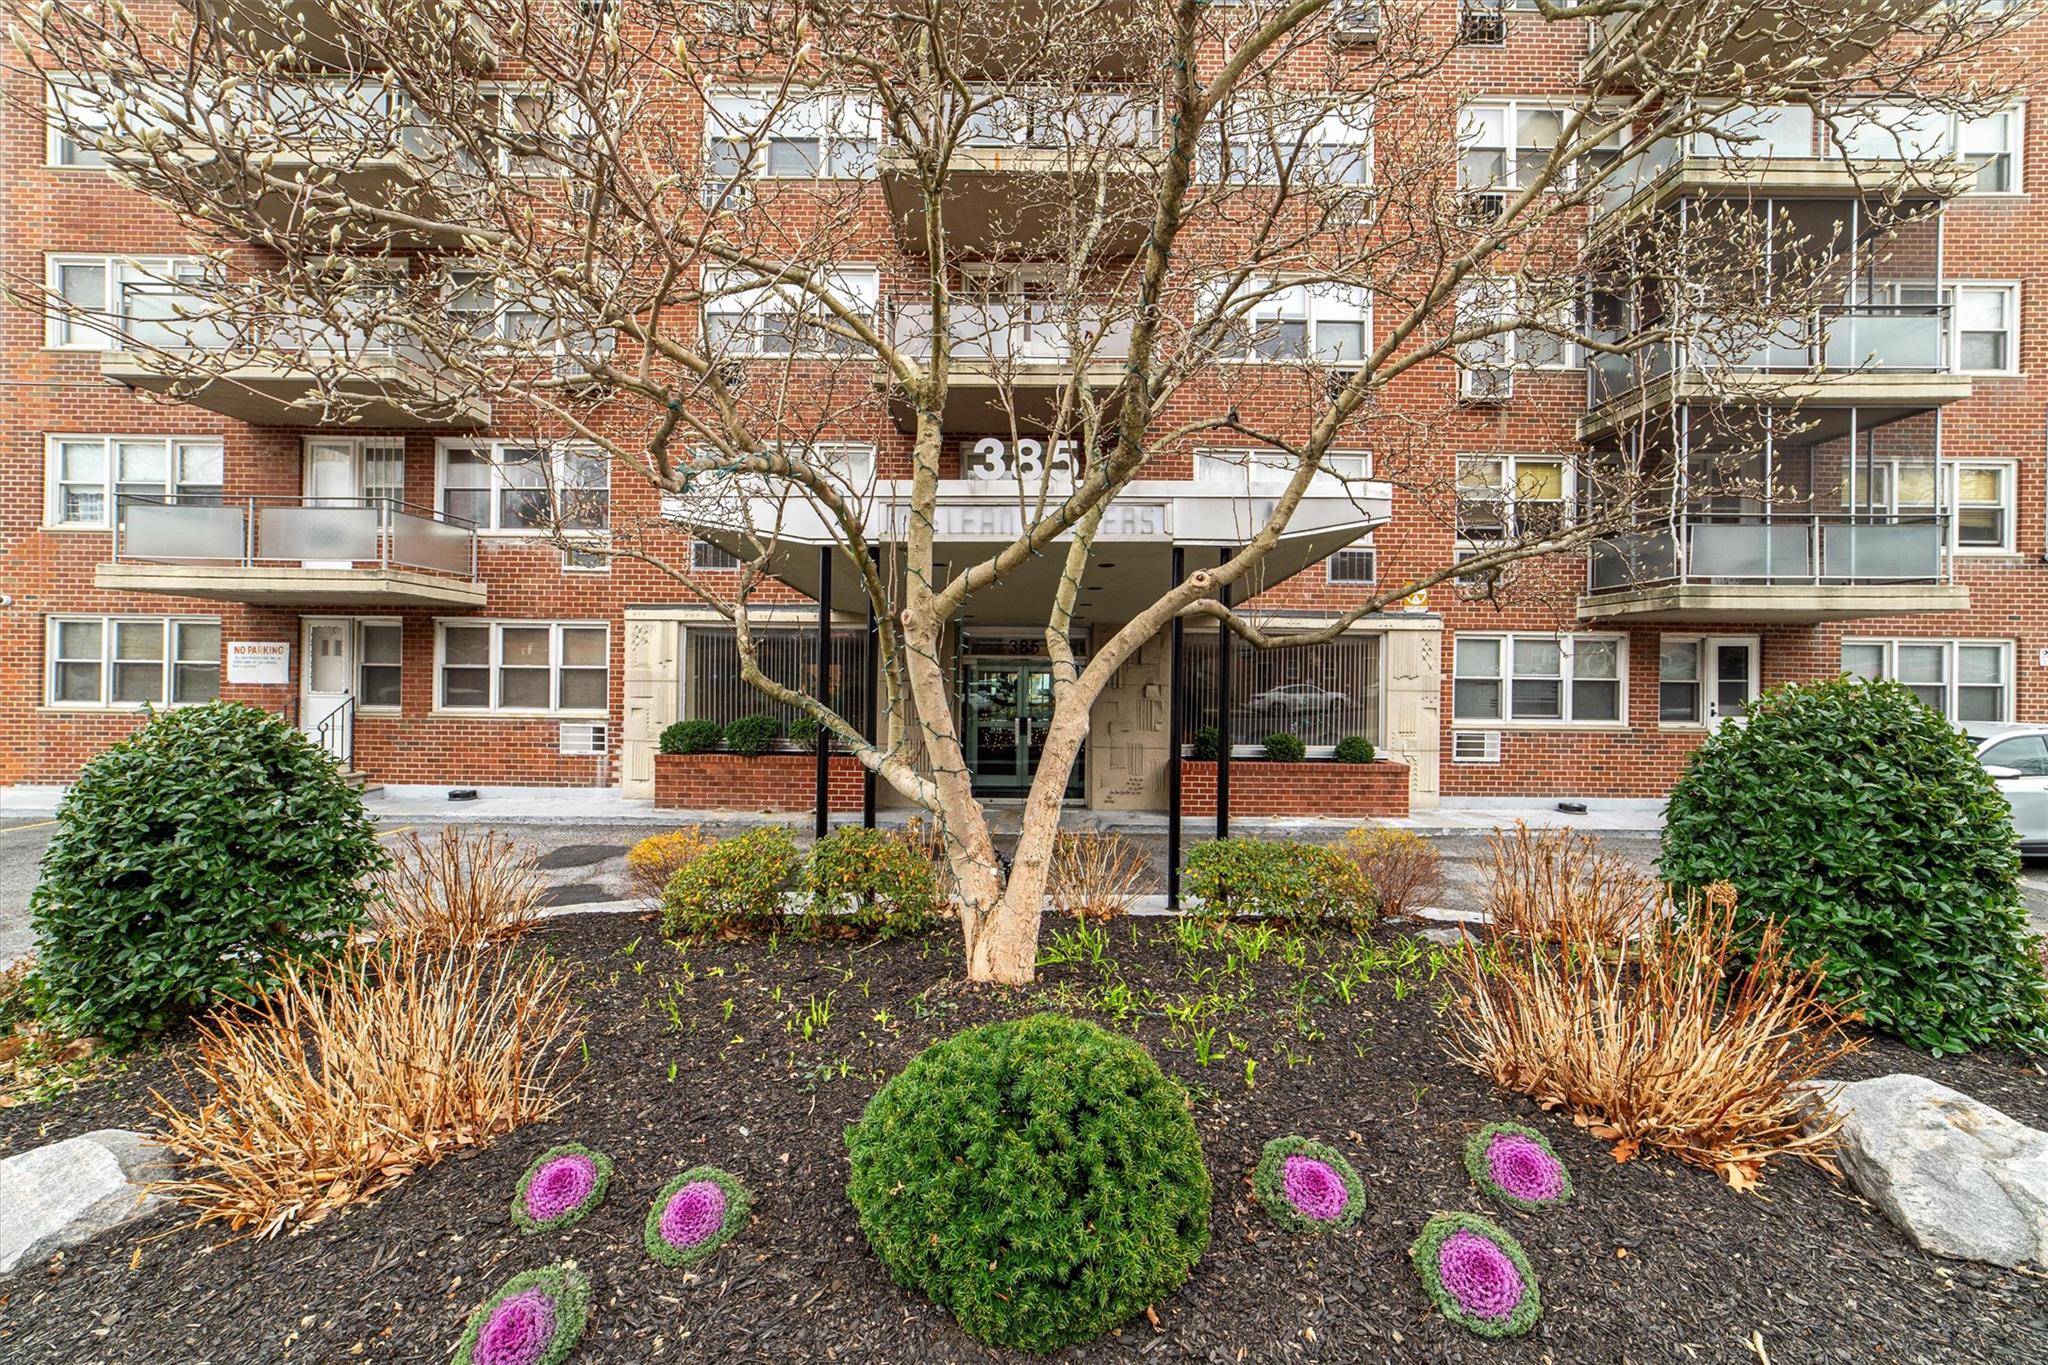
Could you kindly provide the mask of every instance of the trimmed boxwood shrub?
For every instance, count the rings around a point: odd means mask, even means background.
[[[1216,761],[1220,758],[1221,746],[1221,730],[1215,726],[1202,726],[1195,731],[1190,742],[1190,757],[1196,761]]]
[[[1338,763],[1353,764],[1368,764],[1374,761],[1376,754],[1375,748],[1371,742],[1362,736],[1348,736],[1339,741],[1335,747],[1333,757]]]
[[[387,861],[359,793],[323,750],[282,719],[247,705],[217,702],[156,713],[140,730],[88,761],[64,798],[30,905],[46,1007],[70,1028],[124,1045],[222,1001],[251,1001],[270,984],[281,961],[331,955],[366,918],[368,875]]]
[[[1264,742],[1264,752],[1266,760],[1278,762],[1300,762],[1306,757],[1306,745],[1301,738],[1291,733],[1282,732],[1268,736]]]
[[[767,825],[718,842],[675,871],[662,897],[662,932],[670,939],[709,934],[723,935],[780,928],[785,908],[784,891],[800,870],[802,859],[789,828]]]
[[[920,845],[902,835],[864,828],[843,828],[814,843],[805,871],[803,887],[808,901],[806,928],[813,933],[847,929],[861,936],[888,939],[918,932],[938,923],[944,899],[936,871]]]
[[[1042,1352],[1098,1337],[1180,1288],[1206,1248],[1212,1189],[1186,1095],[1135,1042],[1073,1017],[1044,1013],[970,1029],[930,1046],[877,1092],[860,1120],[845,1132],[852,1170],[848,1191],[870,1245],[899,1284],[922,1291],[954,1315],[967,1334],[991,1343]]]
[[[787,733],[792,743],[803,750],[814,750],[821,726],[816,718],[808,714],[799,714],[790,721]]]
[[[718,722],[706,719],[680,720],[664,728],[659,738],[659,753],[671,755],[687,755],[707,752],[717,748],[724,736],[724,731]]]
[[[726,747],[733,753],[748,756],[757,756],[765,752],[781,734],[781,722],[773,716],[766,714],[756,714],[738,718],[726,726],[724,736]]]
[[[1750,708],[1745,723],[1722,726],[1692,757],[1668,804],[1659,869],[1683,891],[1725,879],[1738,889],[1737,930],[1751,943],[1766,917],[1783,924],[1786,945],[1801,964],[1825,958],[1828,990],[1839,1004],[1857,1003],[1870,1025],[1940,1053],[1993,1042],[2041,1045],[2048,1040],[2048,987],[2029,935],[2017,881],[2019,865],[2008,806],[1963,735],[1902,685],[1845,678],[1773,689]]]
[[[1371,886],[1355,863],[1330,847],[1302,842],[1235,837],[1199,843],[1191,850],[1184,865],[1183,888],[1200,901],[1204,917],[1229,919],[1257,917],[1301,928],[1333,921],[1362,926],[1370,921],[1373,904]]]

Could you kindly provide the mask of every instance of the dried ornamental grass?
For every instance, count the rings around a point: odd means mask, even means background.
[[[1484,952],[1468,941],[1453,968],[1463,990],[1453,1009],[1450,1054],[1506,1089],[1531,1096],[1546,1108],[1566,1108],[1625,1159],[1646,1143],[1718,1172],[1739,1189],[1755,1182],[1768,1158],[1789,1155],[1818,1159],[1831,1145],[1837,1121],[1816,1115],[1803,1086],[1863,1043],[1844,1034],[1842,1017],[1825,1002],[1822,973],[1792,963],[1775,924],[1766,924],[1747,960],[1737,955],[1733,891],[1720,885],[1692,905],[1682,918],[1661,918],[1624,954],[1582,939],[1558,944],[1498,941]]]
[[[534,925],[548,884],[538,865],[538,850],[489,830],[471,831],[446,825],[432,841],[414,831],[395,847],[390,865],[378,877],[379,894],[373,914],[378,927],[387,934],[416,937],[434,944],[467,946],[514,940]]]
[[[1602,851],[1595,839],[1562,828],[1533,833],[1519,820],[1512,834],[1496,828],[1490,840],[1492,861],[1484,906],[1495,935],[1530,942],[1580,942],[1610,947],[1625,945],[1664,916],[1665,896],[1661,883],[1621,857]]]
[[[215,1016],[199,1028],[194,1077],[186,1074],[182,1099],[152,1092],[151,1108],[165,1142],[189,1157],[196,1170],[163,1191],[200,1212],[198,1218],[264,1237],[376,1194],[460,1148],[478,1145],[555,1112],[559,1103],[558,1066],[574,1027],[566,974],[548,960],[470,948],[438,949],[411,938],[372,947],[358,946],[330,965],[288,968],[277,990],[254,1006]]]
[[[1350,831],[1336,846],[1338,852],[1356,866],[1370,884],[1377,913],[1383,918],[1394,919],[1441,901],[1445,891],[1440,855],[1432,840],[1407,830],[1373,826]]]
[[[1048,894],[1056,914],[1081,920],[1104,921],[1127,914],[1139,896],[1148,861],[1136,845],[1116,833],[1066,832],[1056,837],[1048,883]]]

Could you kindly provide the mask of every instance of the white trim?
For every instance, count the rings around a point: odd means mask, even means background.
[[[735,331],[744,344],[712,343],[709,324],[714,317],[732,319],[741,324],[777,317],[807,321],[815,317],[821,327],[827,314],[814,295],[780,282],[761,281],[757,275],[739,269],[705,266],[699,276],[702,293],[699,330],[705,345],[725,355],[779,359],[844,359],[855,352],[856,343],[835,337],[845,349],[795,344],[810,335],[823,335],[808,328],[796,328],[790,351],[769,351],[762,346],[763,333],[759,326],[741,326]],[[870,327],[880,330],[883,324],[880,291],[880,265],[863,261],[827,264],[814,278],[818,286],[855,312],[864,312]]]
[[[561,620],[461,617],[448,617],[435,620],[433,702],[434,715],[510,717],[609,717],[612,675],[610,622],[602,620],[573,619]],[[508,707],[503,704],[503,633],[507,628],[548,629],[549,635],[548,676],[551,705],[545,708]],[[572,667],[580,671],[598,671],[594,665],[566,665],[563,661],[562,634],[571,629],[591,629],[604,631],[605,704],[598,707],[564,707],[559,704],[564,670]],[[489,705],[479,707],[451,706],[446,701],[446,634],[450,629],[480,628],[488,631],[487,657],[484,663],[457,665],[463,668],[483,668],[488,674]]]
[[[1293,279],[1286,275],[1246,278],[1230,300],[1219,302],[1222,285],[1205,285],[1197,302],[1196,323],[1213,321],[1225,324],[1212,359],[1214,363],[1229,365],[1315,364],[1343,371],[1363,363],[1374,347],[1374,294],[1367,286],[1320,279]],[[1258,351],[1256,338],[1260,328],[1297,321],[1302,325],[1302,350],[1296,354],[1265,354]],[[1360,325],[1359,355],[1348,359],[1317,348],[1318,330],[1324,323]],[[1242,353],[1227,349],[1240,327],[1245,343]]]
[[[599,447],[580,442],[524,441],[484,437],[473,438],[449,437],[436,440],[433,506],[438,514],[462,516],[446,507],[448,452],[458,449],[486,454],[488,479],[480,489],[486,493],[487,517],[475,522],[477,536],[494,539],[530,540],[556,537],[558,530],[552,526],[504,527],[498,525],[501,509],[500,495],[513,487],[504,481],[502,454],[507,450],[531,450],[545,457],[551,467],[545,483],[539,486],[548,493],[552,509],[554,491],[563,485],[562,463],[577,456],[595,459],[602,465],[605,477],[605,524],[594,527],[560,526],[559,533],[562,537],[587,536],[607,531],[610,525],[611,491],[611,460]],[[465,487],[463,491],[476,492],[478,488]]]
[[[2014,640],[1994,638],[1915,636],[1844,636],[1838,643],[1837,658],[1840,671],[1847,672],[1847,666],[1840,663],[1841,651],[1860,646],[1881,650],[1880,677],[1911,687],[1925,687],[1933,684],[1900,680],[1897,676],[1897,655],[1900,647],[1939,646],[1943,652],[1941,687],[1944,701],[1941,714],[1955,721],[1961,683],[1957,666],[1958,650],[1962,648],[1995,648],[2000,651],[2001,677],[1996,685],[2001,691],[2001,714],[1993,719],[1997,721],[2011,721],[2015,718],[2016,696],[2015,670],[2017,650]],[[1980,689],[1994,684],[1966,684]]]
[[[1949,328],[1948,349],[1953,373],[1986,377],[2017,377],[2023,374],[2020,364],[2022,282],[2017,280],[1946,279],[1941,283],[1949,310]],[[1961,362],[1963,329],[1959,294],[1964,290],[2003,290],[2006,295],[2006,324],[2005,328],[2007,364],[2004,368],[1985,370],[1964,368]]]
[[[164,447],[165,481],[161,491],[165,496],[174,496],[180,486],[176,478],[176,454],[180,447],[213,445],[221,450],[222,484],[191,484],[195,488],[225,489],[226,438],[219,434],[49,432],[44,437],[44,495],[41,529],[65,531],[107,531],[113,529],[118,473],[115,444],[155,444]],[[65,443],[98,443],[101,449],[102,469],[101,487],[103,516],[97,521],[70,521],[61,519],[62,490],[67,484],[83,482],[62,480],[57,449]]]
[[[1748,702],[1754,702],[1761,693],[1761,637],[1753,634],[1710,634],[1676,631],[1659,633],[1657,640],[1659,651],[1656,702],[1656,725],[1658,729],[1694,732],[1708,731],[1727,718],[1709,716],[1713,703],[1710,691],[1718,679],[1711,667],[1715,650],[1721,646],[1740,646],[1749,649]],[[1662,690],[1666,683],[1662,669],[1662,649],[1667,642],[1692,644],[1698,648],[1695,663],[1696,675],[1692,680],[1697,718],[1692,720],[1668,720],[1663,716]]]
[[[198,704],[217,698],[224,673],[224,635],[215,642],[217,651],[211,665],[199,660],[178,660],[178,637],[186,626],[210,626],[219,634],[223,625],[217,616],[127,613],[54,612],[44,616],[43,700],[40,709],[69,712],[136,712],[148,707],[166,708]],[[136,623],[160,625],[163,629],[163,653],[159,660],[161,690],[158,698],[135,702],[118,702],[110,699],[116,626]],[[57,669],[60,662],[91,662],[82,658],[60,660],[57,651],[58,630],[65,623],[94,623],[100,627],[99,656],[97,660],[99,700],[91,702],[57,699]],[[216,676],[215,697],[192,701],[174,701],[177,668],[212,667]]]
[[[1628,636],[1617,632],[1456,631],[1451,641],[1452,728],[1607,730],[1629,730],[1629,697]],[[1587,642],[1612,642],[1615,646],[1615,676],[1611,678],[1587,678],[1584,683],[1616,683],[1615,716],[1578,719],[1572,714],[1580,680],[1575,676],[1578,647]],[[1513,710],[1516,679],[1544,680],[1554,676],[1559,684],[1559,717],[1516,717]],[[1459,681],[1492,682],[1498,689],[1499,717],[1474,717],[1457,715],[1457,685]],[[1517,674],[1514,663],[1515,644],[1525,641],[1547,641],[1556,644],[1559,656],[1557,674]],[[1496,672],[1491,675],[1458,672],[1458,645],[1467,641],[1491,641],[1497,644]]]

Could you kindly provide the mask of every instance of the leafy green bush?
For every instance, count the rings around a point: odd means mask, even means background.
[[[788,725],[788,737],[798,747],[807,750],[814,750],[820,726],[819,722],[810,714],[798,714]]]
[[[781,722],[773,716],[765,714],[754,714],[736,719],[725,728],[724,737],[727,748],[735,754],[754,756],[764,753],[781,734]]]
[[[1201,726],[1194,732],[1190,745],[1190,757],[1196,761],[1216,761],[1220,758],[1221,742],[1221,730],[1215,726]]]
[[[707,752],[717,748],[725,732],[718,722],[706,719],[678,721],[666,727],[659,736],[659,753],[673,755],[686,755]]]
[[[1206,1248],[1212,1188],[1185,1094],[1136,1043],[1078,1019],[1044,1013],[970,1029],[930,1046],[877,1092],[861,1119],[845,1132],[852,1167],[848,1191],[870,1245],[899,1284],[922,1291],[955,1315],[965,1332],[983,1341],[1041,1352],[1096,1338],[1181,1287]]]
[[[1291,733],[1281,732],[1268,736],[1264,742],[1264,752],[1266,760],[1280,762],[1300,762],[1306,757],[1306,746],[1301,738]]]
[[[1185,891],[1199,900],[1206,918],[1259,917],[1300,928],[1334,921],[1360,925],[1370,921],[1373,903],[1371,886],[1355,863],[1327,846],[1291,841],[1230,838],[1199,843],[1188,855],[1181,882]]]
[[[802,860],[790,830],[781,826],[765,826],[718,842],[680,867],[671,878],[662,897],[663,934],[670,939],[701,935],[724,935],[779,928],[785,908],[784,890],[800,870]]]
[[[1828,989],[1838,1003],[1858,1002],[1870,1024],[1920,1046],[1947,1052],[1992,1042],[2048,1044],[2048,996],[2017,886],[2018,860],[2008,806],[1961,734],[1898,684],[1845,679],[1775,689],[1750,708],[1745,723],[1721,727],[1693,756],[1668,802],[1660,872],[1686,891],[1723,879],[1737,888],[1739,942],[1752,948],[1767,917],[1783,924],[1786,947],[1799,964],[1825,958]]]
[[[386,862],[360,795],[323,751],[282,719],[245,705],[217,702],[166,711],[86,764],[64,799],[30,904],[46,1004],[68,1026],[122,1046],[219,1001],[251,1001],[271,983],[282,961],[332,956],[367,915],[368,876]]]
[[[808,900],[807,930],[849,929],[860,936],[889,939],[918,932],[938,923],[943,899],[939,879],[922,846],[901,835],[863,828],[844,828],[814,843],[802,883]]]
[[[1376,749],[1370,741],[1361,736],[1348,736],[1338,742],[1335,748],[1333,757],[1338,763],[1353,764],[1367,764],[1375,761]]]

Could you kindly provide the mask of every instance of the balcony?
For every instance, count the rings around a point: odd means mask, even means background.
[[[1056,421],[1064,401],[1071,419],[1083,383],[1102,399],[1124,381],[1131,333],[1130,322],[1081,309],[1070,312],[1047,303],[1024,300],[1012,303],[955,304],[948,313],[950,380],[940,420],[948,432],[989,432],[1044,429]],[[932,352],[933,316],[928,304],[909,304],[896,309],[893,325],[895,344],[912,356],[928,360]],[[901,390],[892,386],[887,400],[898,431],[915,433],[917,413]]]
[[[1893,34],[1899,24],[1932,9],[1933,0],[1844,0],[1823,30],[1800,21],[1806,11],[1788,12],[1770,5],[1741,7],[1709,6],[1702,0],[1672,0],[1649,8],[1595,19],[1589,26],[1589,50],[1580,67],[1580,81],[1585,84],[1611,79],[1617,86],[1632,88],[1629,64],[1638,60],[1649,70],[1685,70],[1698,63],[1700,93],[1737,88],[1746,83],[1817,82],[1838,77],[1866,59]],[[1713,16],[1702,24],[1702,10]],[[1703,43],[1705,58],[1695,58]]]
[[[290,9],[294,23],[289,31],[277,32],[277,8],[260,0],[191,0],[193,9],[244,36],[253,51],[271,51],[287,58],[282,65],[344,70],[375,69],[383,65],[382,51],[395,32],[438,34],[441,20],[453,17],[457,31],[453,49],[471,69],[487,70],[497,65],[497,43],[478,15],[434,0],[408,4],[389,0],[373,9],[345,0],[295,0]]]
[[[1697,138],[1689,152],[1675,139],[1666,138],[1621,166],[1601,188],[1593,206],[1595,237],[1683,199],[1708,199],[1889,202],[1894,196],[1901,201],[1894,212],[1910,212],[1918,200],[1928,206],[1967,190],[1977,171],[1965,161],[1847,160],[1839,156],[1811,156],[1809,146],[1787,151],[1762,145],[1743,155],[1717,151]]]
[[[1577,603],[1580,620],[1689,624],[1758,623],[1804,624],[1861,617],[1968,610],[1968,589],[1950,581],[1945,516],[1872,513],[1776,514],[1742,517],[1696,513],[1648,524],[1595,544],[1589,558],[1588,590]]]
[[[1843,304],[1823,308],[1810,317],[1785,322],[1745,354],[1730,356],[1724,344],[1692,350],[1681,344],[1661,343],[1624,356],[1596,355],[1588,364],[1588,413],[1578,421],[1578,439],[1592,443],[1624,432],[1652,415],[1676,405],[1735,402],[1816,409],[1860,408],[1897,412],[1937,408],[1970,396],[1971,379],[1950,373],[1948,305]],[[1725,326],[1709,318],[1696,324],[1700,335],[1711,338]]]
[[[1138,0],[999,0],[992,4],[927,6],[920,0],[900,0],[901,24],[923,28],[934,13],[951,68],[973,78],[1000,79],[1051,68],[1075,76],[1105,79],[1136,77],[1154,60],[1164,38],[1153,11]]]
[[[490,404],[461,387],[445,382],[420,358],[398,348],[372,345],[328,351],[315,346],[282,348],[239,360],[228,356],[224,339],[206,336],[204,326],[179,324],[180,334],[146,350],[119,350],[102,353],[102,377],[123,387],[158,394],[258,426],[309,428],[343,425],[382,429],[477,428],[490,423]]]
[[[487,589],[477,576],[475,529],[470,523],[427,508],[381,499],[250,498],[203,504],[123,496],[112,561],[96,566],[96,588],[278,606],[482,606]]]

